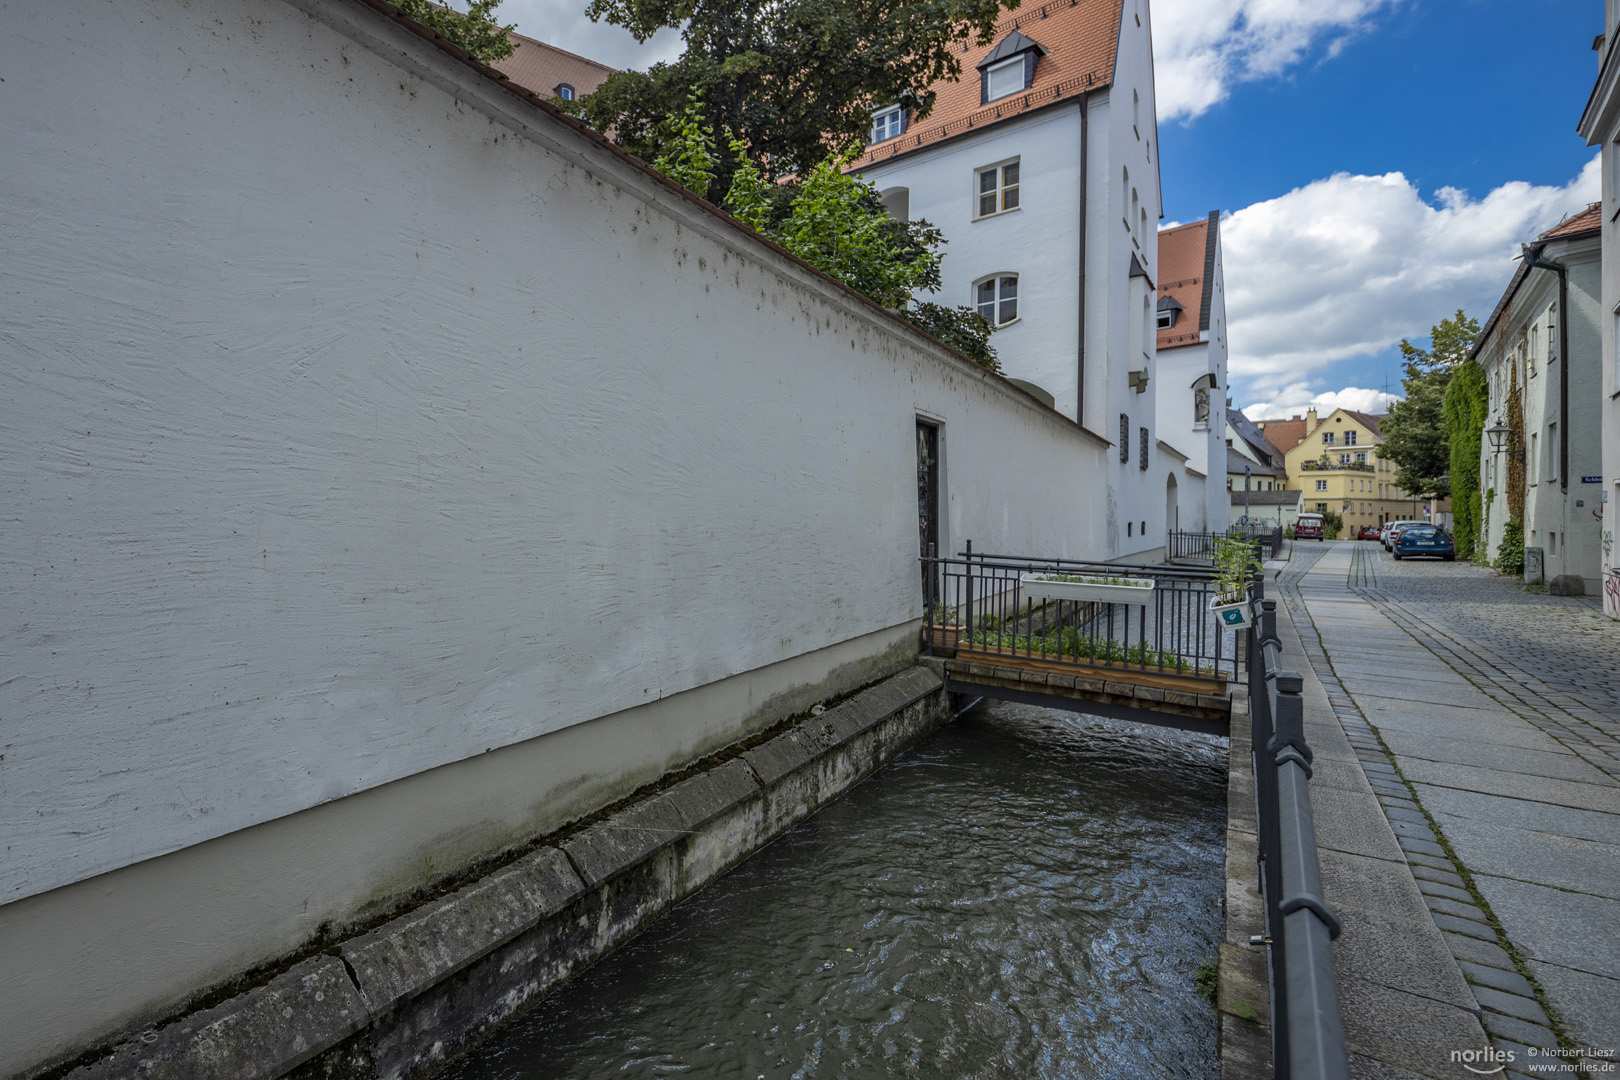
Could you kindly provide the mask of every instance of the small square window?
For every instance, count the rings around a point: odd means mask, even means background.
[[[873,127],[870,142],[877,143],[899,136],[903,130],[903,112],[897,104],[878,111],[874,115]]]
[[[1324,479],[1318,479],[1316,482],[1316,491],[1327,491],[1328,482]]]
[[[978,201],[977,216],[984,217],[1019,208],[1020,202],[1020,166],[1018,160],[978,171],[977,197]]]
[[[1334,442],[1334,437],[1333,432],[1329,431],[1322,434],[1322,441],[1324,445],[1332,445]]]
[[[1157,312],[1156,328],[1159,330],[1165,330],[1173,328],[1175,317],[1175,312],[1172,308]]]
[[[1356,445],[1358,440],[1358,432],[1351,430],[1347,430],[1344,434],[1344,445]]]

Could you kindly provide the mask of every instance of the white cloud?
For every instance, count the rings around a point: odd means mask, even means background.
[[[1344,359],[1375,356],[1404,338],[1426,337],[1430,327],[1461,308],[1483,322],[1512,275],[1519,246],[1598,198],[1600,161],[1595,156],[1574,180],[1562,187],[1510,182],[1477,199],[1455,188],[1440,189],[1430,204],[1400,172],[1375,177],[1339,174],[1232,213],[1221,224],[1230,344],[1229,372],[1245,384],[1250,397],[1283,401],[1282,392],[1291,388],[1290,404],[1321,381],[1310,376]]]
[[[1378,390],[1348,387],[1341,391],[1313,392],[1308,385],[1296,383],[1283,388],[1272,401],[1255,403],[1244,408],[1242,412],[1252,420],[1287,419],[1294,416],[1302,416],[1308,408],[1315,408],[1320,415],[1326,416],[1336,409],[1341,408],[1377,415],[1385,413],[1390,404],[1401,399],[1399,395]]]
[[[643,45],[624,29],[604,22],[592,22],[585,14],[585,0],[505,0],[494,14],[504,24],[516,24],[516,32],[618,69],[645,69],[654,63],[674,61],[685,49],[678,30],[664,29]]]
[[[1332,59],[1381,12],[1398,5],[1403,0],[1156,0],[1153,13],[1156,107],[1161,120],[1191,119],[1224,99],[1236,83],[1278,76],[1304,59],[1313,48],[1321,45],[1324,59]]]

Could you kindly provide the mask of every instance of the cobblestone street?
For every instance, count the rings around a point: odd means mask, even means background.
[[[1507,1076],[1557,1075],[1555,1054],[1583,1047],[1614,1052],[1620,1027],[1620,716],[1620,628],[1587,599],[1538,595],[1488,570],[1461,563],[1395,561],[1373,542],[1305,543],[1273,569],[1314,674],[1375,795],[1431,918],[1456,962],[1495,1049],[1512,1057]],[[1450,1075],[1442,1064],[1373,1054],[1415,1075]],[[1415,1023],[1406,1038],[1431,1046],[1420,1030],[1438,1034],[1433,1021]],[[1342,961],[1355,965],[1358,946],[1345,942]],[[1344,877],[1352,905],[1357,883]],[[1402,1000],[1413,1010],[1421,992]]]

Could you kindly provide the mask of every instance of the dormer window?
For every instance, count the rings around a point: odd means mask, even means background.
[[[573,101],[576,97],[576,90],[571,84],[563,83],[556,86],[556,94],[558,98],[567,101]]]
[[[1161,330],[1172,329],[1175,325],[1180,312],[1184,310],[1183,306],[1171,296],[1164,296],[1158,302],[1157,308],[1156,329]]]
[[[1027,90],[1032,85],[1036,64],[1039,58],[1046,50],[1014,29],[977,66],[981,74],[981,105]]]
[[[904,129],[904,112],[898,104],[880,109],[875,112],[870,143],[876,143],[900,136]]]

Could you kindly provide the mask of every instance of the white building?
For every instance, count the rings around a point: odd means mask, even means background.
[[[1509,516],[1509,488],[1522,482],[1524,545],[1543,550],[1544,577],[1560,591],[1596,593],[1601,587],[1602,559],[1601,444],[1602,440],[1601,279],[1601,204],[1594,204],[1530,244],[1504,294],[1484,326],[1471,354],[1486,376],[1489,398],[1487,427],[1498,425],[1522,431],[1522,479],[1513,472],[1514,454],[1505,438],[1499,450],[1482,436],[1481,469],[1486,550],[1495,557]],[[1515,388],[1518,416],[1513,416]]]
[[[1228,354],[1219,212],[1211,212],[1206,220],[1160,231],[1158,238],[1159,270],[1156,328],[1157,366],[1155,391],[1159,436],[1188,453],[1188,467],[1210,479],[1204,486],[1205,502],[1188,521],[1188,501],[1184,497],[1182,527],[1191,531],[1225,531],[1230,505],[1219,478],[1226,467],[1228,447],[1224,414]]]
[[[1613,228],[1602,229],[1601,287],[1598,320],[1601,337],[1601,465],[1598,485],[1581,484],[1582,490],[1593,490],[1598,507],[1603,576],[1602,585],[1604,612],[1620,619],[1620,544],[1616,543],[1615,515],[1620,512],[1620,243]],[[1601,63],[1598,79],[1577,128],[1589,145],[1601,146],[1602,192],[1602,217],[1611,222],[1620,210],[1620,48],[1620,0],[1604,0],[1604,32],[1595,43]]]
[[[1186,425],[1172,437],[1173,452],[1161,452],[1155,400],[1155,315],[1159,276],[1156,222],[1162,217],[1148,0],[1051,0],[1002,15],[989,46],[969,48],[962,58],[965,78],[936,85],[937,103],[929,116],[918,120],[897,105],[876,110],[872,146],[852,167],[880,189],[892,213],[906,219],[924,218],[943,230],[948,244],[940,303],[975,305],[999,327],[992,340],[1007,376],[1060,413],[1114,444],[1115,452],[1105,475],[1075,475],[1076,498],[1097,498],[1086,491],[1105,491],[1111,556],[1151,557],[1163,547],[1166,523],[1188,518],[1186,489],[1205,487],[1208,455],[1183,445]],[[1208,516],[1203,490],[1197,491],[1195,516]]]
[[[1089,558],[1112,542],[1093,504],[1050,497],[1080,477],[1106,474],[1115,448],[746,229],[581,126],[533,93],[363,0],[137,0],[92,4],[8,3],[0,36],[4,330],[0,334],[0,495],[8,530],[0,551],[0,656],[0,1076],[27,1076],[172,1016],[184,1003],[392,907],[417,888],[524,844],[823,701],[913,664],[920,643],[919,497],[927,487],[941,546]]]

